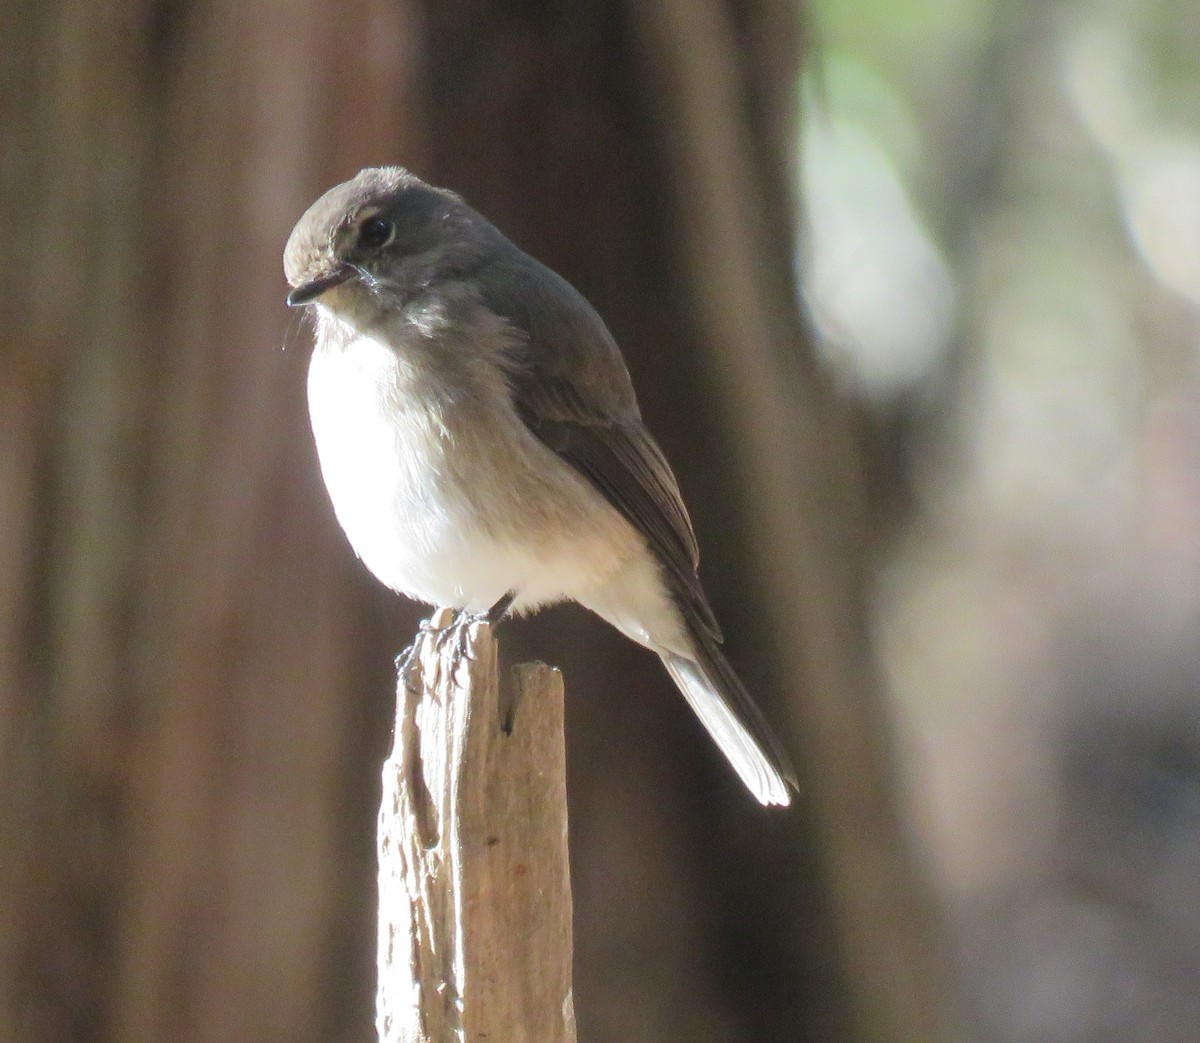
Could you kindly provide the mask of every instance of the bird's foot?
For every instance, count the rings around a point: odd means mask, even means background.
[[[450,642],[454,659],[469,658],[468,651],[472,627],[485,623],[493,627],[499,623],[511,607],[516,597],[516,591],[510,591],[501,598],[488,610],[480,612],[463,609],[457,612],[450,623],[435,632],[434,640],[440,655]]]
[[[422,652],[430,641],[439,652],[446,633],[457,623],[457,618],[451,610],[441,609],[429,618],[420,621],[417,635],[411,644],[395,657],[394,663],[397,674],[411,689],[415,684],[414,675],[418,668]]]
[[[400,653],[394,657],[394,665],[398,675],[409,670],[417,654],[418,647],[420,642],[420,637],[418,637]]]
[[[442,656],[449,648],[452,659],[456,663],[467,656],[470,634],[470,628],[477,620],[476,616],[464,610],[460,610],[449,624],[435,633],[433,638],[437,655]]]
[[[395,657],[395,667],[399,676],[409,681],[427,642],[433,642],[434,653],[440,656],[449,648],[455,662],[468,657],[472,626],[484,623],[494,627],[503,619],[517,596],[514,592],[509,592],[486,611],[440,609],[428,619],[421,621],[418,633],[412,644]]]
[[[469,659],[470,631],[479,624],[486,623],[490,628],[498,624],[512,606],[517,596],[515,591],[511,591],[485,612],[474,612],[468,609],[459,609],[449,623],[444,623],[439,627],[431,622],[421,624],[421,628],[433,633],[434,646],[440,656],[449,645],[451,649],[451,656],[457,665],[458,660]]]

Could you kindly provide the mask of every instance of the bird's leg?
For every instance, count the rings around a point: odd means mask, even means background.
[[[474,612],[465,608],[457,612],[452,623],[436,635],[439,651],[446,640],[454,640],[456,647],[456,656],[465,657],[469,630],[473,624],[484,623],[494,626],[500,622],[517,597],[516,591],[510,591],[503,596],[489,609],[483,612]]]
[[[517,596],[516,590],[505,593],[491,608],[483,612],[474,612],[465,608],[457,612],[451,626],[456,627],[468,625],[474,623],[485,622],[493,626],[499,623],[511,607]]]
[[[484,618],[490,625],[494,626],[499,623],[511,607],[516,598],[517,594],[516,590],[511,590],[503,596],[485,613]]]

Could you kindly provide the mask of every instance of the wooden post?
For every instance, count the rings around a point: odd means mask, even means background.
[[[514,669],[513,698],[507,707],[500,698],[496,642],[487,623],[472,623],[461,635],[448,631],[450,612],[435,614],[399,673],[394,743],[383,770],[383,795],[378,828],[379,916],[377,1027],[381,1043],[576,1043],[571,972],[572,947],[561,674],[542,664],[527,664]]]

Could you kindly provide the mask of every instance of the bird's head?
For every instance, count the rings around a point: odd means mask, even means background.
[[[286,300],[291,307],[319,303],[342,316],[404,306],[411,298],[443,279],[461,276],[478,264],[497,232],[454,193],[431,186],[400,167],[368,168],[322,195],[302,216],[291,233],[284,254],[284,272],[292,289]]]

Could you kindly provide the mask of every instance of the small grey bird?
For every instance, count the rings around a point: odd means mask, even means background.
[[[307,382],[311,421],[324,478],[338,519],[358,556],[385,586],[421,602],[475,612],[529,611],[567,598],[579,602],[661,657],[676,684],[746,785],[762,804],[788,805],[795,778],[785,754],[720,649],[721,634],[697,577],[699,550],[670,465],[644,425],[620,351],[599,315],[570,284],[525,253],[455,194],[428,184],[399,167],[369,168],[319,197],[293,228],[283,256],[291,306],[315,305],[315,343]]]

